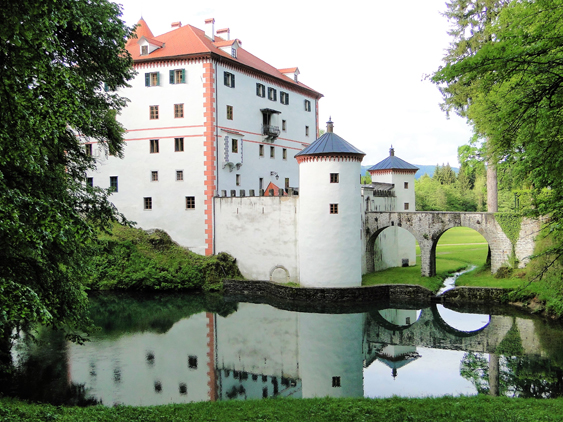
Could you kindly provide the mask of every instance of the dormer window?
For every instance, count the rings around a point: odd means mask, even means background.
[[[237,58],[237,49],[233,47],[231,49],[231,55],[233,58]]]
[[[145,46],[141,46],[141,55],[147,55],[149,54],[148,45],[143,45]]]

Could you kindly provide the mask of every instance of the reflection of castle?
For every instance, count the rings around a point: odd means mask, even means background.
[[[239,303],[237,312],[224,317],[209,313],[200,313],[176,322],[165,334],[139,333],[96,339],[84,346],[68,345],[69,382],[84,384],[87,391],[105,404],[148,405],[213,400],[245,399],[280,396],[300,397],[360,397],[364,395],[364,369],[370,367],[377,360],[390,368],[392,375],[418,358],[417,347],[423,347],[493,353],[515,323],[518,327],[525,353],[540,354],[540,346],[531,321],[502,316],[493,316],[485,328],[470,333],[458,332],[459,336],[428,308],[422,311],[385,309],[364,314],[323,314],[285,311],[266,305]]]

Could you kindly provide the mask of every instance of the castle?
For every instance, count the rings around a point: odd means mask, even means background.
[[[366,273],[365,242],[362,227],[365,212],[372,210],[415,210],[414,177],[417,168],[395,157],[392,148],[390,157],[370,169],[374,184],[360,187],[359,178],[363,153],[334,133],[332,121],[328,123],[327,132],[318,139],[318,101],[323,95],[299,81],[299,68],[277,69],[243,49],[241,40],[230,38],[230,29],[214,30],[215,19],[205,20],[205,31],[176,21],[169,32],[155,37],[142,18],[136,29],[137,37],[126,44],[138,73],[127,88],[118,93],[131,101],[118,117],[127,130],[123,160],[102,154],[98,144],[86,143],[86,150],[97,157],[98,169],[88,174],[88,184],[113,189],[112,201],[123,214],[143,228],[161,228],[180,244],[197,253],[209,255],[224,251],[236,257],[243,275],[249,278],[296,282],[311,286],[361,285],[361,274]],[[376,269],[415,264],[415,238],[397,228],[389,228],[376,241]]]

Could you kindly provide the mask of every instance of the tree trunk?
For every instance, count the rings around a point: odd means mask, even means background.
[[[496,165],[488,162],[487,169],[487,211],[493,213],[498,212],[498,195],[497,176],[497,172]]]
[[[490,388],[489,392],[491,396],[499,396],[499,355],[495,354],[489,354],[489,386]]]

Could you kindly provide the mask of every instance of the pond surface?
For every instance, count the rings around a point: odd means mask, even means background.
[[[546,322],[511,308],[460,312],[437,305],[422,309],[412,304],[365,304],[353,309],[335,309],[334,313],[284,304],[229,302],[220,297],[187,294],[140,296],[110,294],[92,297],[91,314],[100,329],[84,346],[66,342],[59,333],[40,332],[41,346],[16,348],[14,358],[20,363],[21,375],[14,388],[31,399],[55,402],[148,405],[201,401],[258,399],[268,397],[389,397],[393,395],[411,397],[487,394],[526,397],[559,397],[563,391],[563,331],[560,325]]]

